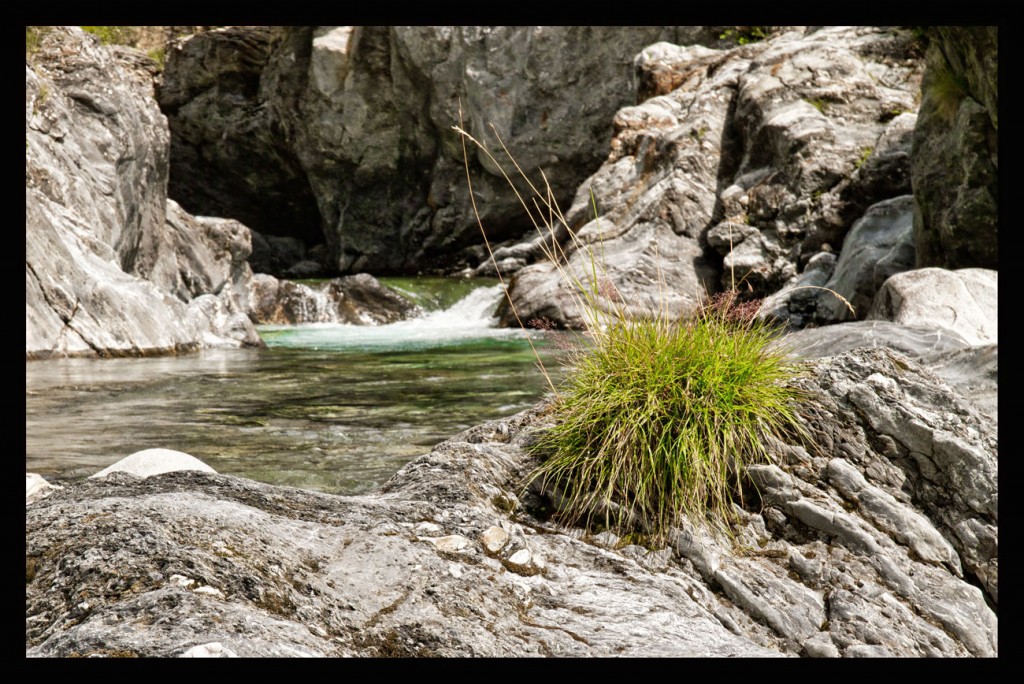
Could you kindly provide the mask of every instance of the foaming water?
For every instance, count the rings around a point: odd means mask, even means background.
[[[524,338],[523,331],[495,327],[497,320],[494,314],[505,292],[500,285],[477,288],[449,308],[428,313],[421,317],[378,326],[320,323],[291,326],[259,326],[259,332],[269,347],[299,347],[321,350],[410,350],[459,345],[471,340]]]

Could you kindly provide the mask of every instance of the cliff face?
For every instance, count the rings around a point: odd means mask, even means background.
[[[714,42],[719,31],[711,27],[336,27],[274,29],[237,27],[197,35],[171,50],[159,98],[172,129],[171,194],[190,210],[237,217],[263,233],[299,236],[308,243],[327,240],[330,266],[344,272],[413,272],[478,264],[482,251],[464,249],[481,243],[466,184],[461,141],[451,128],[462,119],[472,135],[496,145],[491,123],[525,168],[543,168],[558,199],[568,200],[581,180],[594,171],[607,154],[614,111],[634,101],[632,57],[646,45],[662,40],[684,43]],[[496,167],[482,155],[471,151],[470,167],[479,209],[495,241],[519,237],[530,228],[518,201]]]
[[[913,138],[912,175],[915,201],[914,231],[918,249],[918,266],[936,266],[951,269],[973,267],[996,269],[998,260],[998,33],[996,27],[940,27],[931,33],[919,115]]]
[[[910,32],[872,27],[830,27],[786,32],[768,40],[726,50],[659,44],[646,48],[636,57],[636,68],[648,100],[617,112],[610,155],[603,166],[581,186],[565,218],[605,267],[614,292],[639,308],[684,313],[709,294],[736,283],[744,291],[763,297],[795,284],[805,272],[820,270],[820,286],[830,277],[848,232],[873,204],[910,193],[909,152],[922,67]],[[539,240],[501,251],[496,256],[512,268],[539,260],[516,274],[511,293],[522,320],[546,317],[561,325],[579,326],[579,316],[561,287],[559,272],[541,256]],[[796,324],[836,321],[836,312],[819,305],[818,295],[801,290],[803,297],[787,298],[774,314]],[[592,258],[589,248],[571,251],[569,265],[582,277]],[[879,281],[865,290],[851,282],[849,286],[869,304]],[[901,254],[889,272],[912,265],[912,257]],[[900,210],[878,212],[898,224]],[[590,193],[597,201],[596,217]]]
[[[43,32],[39,49],[29,56],[26,69],[26,353],[29,358],[56,355],[131,355],[183,351],[211,345],[259,345],[259,340],[245,312],[244,295],[250,273],[246,259],[251,249],[247,228],[233,221],[191,218],[166,197],[169,133],[152,95],[152,64],[135,51],[100,46],[96,39],[75,28],[54,28]]]

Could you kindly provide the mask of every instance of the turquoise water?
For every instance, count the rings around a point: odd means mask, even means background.
[[[533,406],[548,388],[523,330],[494,329],[491,315],[502,292],[496,286],[466,287],[466,295],[427,282],[418,290],[427,308],[448,306],[414,320],[383,326],[311,325],[261,328],[267,350],[209,350],[200,354],[173,358],[47,360],[26,363],[26,469],[55,480],[85,477],[138,450],[163,446],[193,454],[218,471],[266,482],[341,494],[363,493],[378,487],[405,463],[465,428]],[[557,370],[557,350],[550,337],[530,332],[549,370]]]

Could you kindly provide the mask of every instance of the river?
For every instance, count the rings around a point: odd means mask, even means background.
[[[419,318],[384,326],[322,325],[260,327],[267,349],[214,350],[178,357],[103,359],[63,359],[26,362],[26,469],[56,481],[85,477],[138,450],[160,447],[188,452],[222,473],[335,494],[358,494],[377,488],[405,463],[467,427],[515,413],[534,404],[549,388],[524,331],[496,328],[493,313],[503,292],[499,285],[423,279],[381,280],[416,299],[427,312]],[[530,338],[557,383],[559,352],[550,333],[530,332]]]

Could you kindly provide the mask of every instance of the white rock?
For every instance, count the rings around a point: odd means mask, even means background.
[[[532,555],[528,549],[520,549],[513,554],[508,558],[508,562],[513,565],[521,567],[525,567],[529,565],[532,557]]]
[[[908,326],[944,327],[958,334],[973,346],[998,343],[998,278],[995,270],[972,268],[953,271],[936,268],[923,268],[894,275],[886,280],[876,297],[867,318],[889,320]]]
[[[210,643],[194,646],[183,653],[178,657],[187,658],[210,657],[238,657],[236,653],[225,647],[219,642],[210,642]]]
[[[189,470],[211,473],[216,473],[216,471],[198,459],[186,453],[168,449],[156,448],[136,452],[89,477],[94,478],[101,478],[113,472],[124,472],[143,478],[169,472]]]
[[[471,551],[472,547],[472,542],[466,537],[459,535],[450,535],[445,537],[433,538],[421,538],[421,540],[431,542],[439,552],[454,553]]]
[[[194,593],[208,595],[223,599],[224,595],[219,589],[209,586],[204,585],[199,587],[194,590]]]
[[[502,527],[492,526],[483,532],[480,538],[485,550],[489,553],[493,554],[497,553],[505,546],[509,539],[509,535]]]
[[[433,522],[422,522],[417,524],[415,528],[416,533],[420,535],[438,535],[443,531],[442,527]]]
[[[174,574],[169,579],[169,584],[180,587],[189,587],[195,583],[195,580],[186,577],[178,574]]]
[[[60,486],[50,484],[40,475],[33,473],[26,473],[26,503],[45,497],[55,489],[61,489]]]

